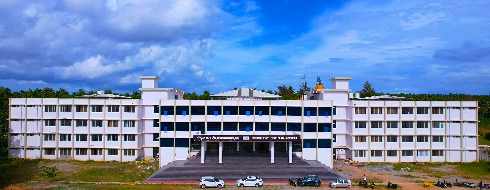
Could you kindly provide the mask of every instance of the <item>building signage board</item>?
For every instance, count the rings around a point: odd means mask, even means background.
[[[226,141],[230,142],[237,141],[249,141],[253,142],[260,141],[297,141],[301,140],[300,135],[194,135],[192,140],[199,141]]]

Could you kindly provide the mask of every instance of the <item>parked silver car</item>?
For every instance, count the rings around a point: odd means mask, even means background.
[[[352,186],[351,180],[344,178],[340,178],[335,180],[330,181],[329,187],[330,186],[332,188],[342,187],[351,188]]]
[[[199,186],[204,189],[204,188],[209,187],[218,187],[216,188],[220,189],[225,187],[225,184],[223,180],[219,180],[212,176],[203,176],[200,181]]]
[[[241,179],[237,180],[237,186],[243,187],[246,186],[252,186],[259,187],[263,185],[263,181],[260,177],[252,176],[248,176]]]

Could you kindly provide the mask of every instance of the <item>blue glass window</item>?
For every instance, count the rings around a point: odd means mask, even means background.
[[[302,108],[300,107],[287,107],[287,115],[290,116],[302,116]]]
[[[253,123],[249,122],[240,122],[239,125],[239,131],[247,131],[247,127],[249,127],[249,130],[252,131],[253,129]]]
[[[191,106],[191,115],[205,115],[206,111],[205,113],[205,106]]]
[[[159,134],[157,133],[153,133],[153,141],[159,141]]]
[[[336,107],[334,105],[333,110],[333,115],[336,115]]]
[[[304,115],[306,116],[317,116],[317,108],[315,107],[304,107]],[[309,112],[309,115],[308,114]]]
[[[166,115],[164,114],[169,115],[174,115],[174,107],[172,106],[162,106],[160,107],[161,115]]]
[[[189,146],[189,138],[176,138],[175,141],[175,147],[183,147],[188,148]]]
[[[318,139],[318,148],[331,148],[331,139]]]
[[[175,130],[178,131],[189,131],[189,122],[176,122],[175,125]]]
[[[331,125],[333,124],[329,123],[318,123],[318,132],[331,132]]]
[[[222,107],[220,106],[207,106],[207,115],[221,115],[221,111]]]
[[[154,113],[159,113],[159,106],[158,105],[154,105]]]
[[[223,131],[237,131],[238,129],[237,122],[224,122],[223,125]]]
[[[336,120],[333,120],[332,127],[332,128],[336,128]]]
[[[220,122],[208,122],[207,125],[207,131],[220,131],[223,129],[221,129],[222,127]]]
[[[271,115],[282,116],[284,112],[285,113],[286,111],[286,107],[280,106],[272,106],[271,109]]]
[[[271,123],[271,131],[286,131],[286,124],[284,123]]]
[[[301,123],[287,123],[287,130],[290,131],[301,131]]]
[[[239,114],[242,115],[248,115],[252,114],[253,116],[254,107],[252,106],[240,106],[239,109]]]
[[[205,123],[203,122],[192,122],[191,125],[191,130],[194,131],[200,131],[205,129]]]
[[[318,110],[318,116],[331,116],[332,110],[332,108],[330,107],[319,107]]]
[[[161,138],[160,141],[160,147],[174,147],[174,139],[172,138]]]
[[[267,106],[256,106],[255,109],[255,115],[269,115],[269,108],[271,107]]]
[[[176,115],[183,115],[183,116],[187,115],[188,112],[189,114],[189,106],[176,106]]]
[[[317,140],[318,139],[303,139],[303,148],[316,148]]]
[[[303,127],[303,132],[317,132],[317,124],[315,123],[304,123],[303,125],[304,129]]]
[[[333,142],[336,142],[336,134],[333,134]]]
[[[236,106],[223,106],[223,112],[226,113],[227,113],[227,115],[238,115],[238,107]],[[228,113],[229,111],[229,114]]]
[[[160,123],[161,131],[165,131],[165,127],[167,131],[174,131],[174,123],[172,122],[162,122]]]
[[[269,131],[269,123],[261,122],[256,122],[255,125],[255,131]]]
[[[153,127],[159,127],[159,119],[153,119]]]

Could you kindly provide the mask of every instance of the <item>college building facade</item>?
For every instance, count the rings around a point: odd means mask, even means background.
[[[203,164],[207,154],[218,154],[220,164],[227,153],[263,153],[271,155],[271,163],[274,163],[274,155],[283,153],[289,156],[289,163],[293,155],[308,160],[316,160],[332,168],[334,159],[348,158],[362,162],[466,162],[477,161],[478,149],[478,101],[424,101],[369,99],[354,98],[349,87],[349,78],[336,77],[331,79],[332,89],[317,88],[303,95],[302,100],[278,100],[280,96],[244,88],[214,95],[211,100],[184,100],[180,90],[168,88],[158,88],[158,77],[142,76],[141,99],[121,99],[104,95],[83,98],[65,99],[41,98],[10,98],[9,103],[10,108],[9,125],[9,156],[18,158],[41,159],[75,159],[79,160],[132,161],[139,158],[149,158],[158,157],[161,167],[175,160],[185,160],[193,156],[200,156]]]

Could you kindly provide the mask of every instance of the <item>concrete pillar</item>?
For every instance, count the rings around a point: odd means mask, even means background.
[[[223,163],[222,162],[223,157],[222,159],[223,154],[222,156],[223,152],[222,154],[223,150],[223,142],[219,142],[219,152],[218,150],[219,154],[219,163]]]
[[[237,149],[236,149],[238,153],[240,151],[239,146],[239,142],[237,142]]]
[[[202,141],[201,142],[201,163],[204,163],[205,159],[205,148],[206,142]]]
[[[271,156],[271,164],[274,164],[274,142],[270,142],[270,146]]]
[[[289,146],[289,164],[292,164],[292,142],[288,142]]]
[[[255,142],[253,142],[253,151],[255,154]]]

